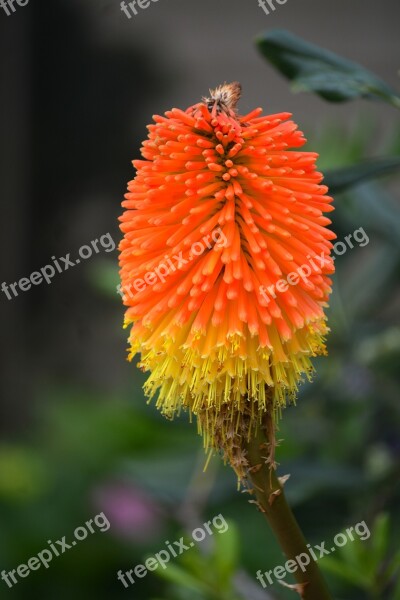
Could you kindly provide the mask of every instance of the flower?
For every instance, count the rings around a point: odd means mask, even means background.
[[[331,287],[329,276],[334,270],[330,253],[335,236],[327,227],[331,222],[323,213],[333,210],[327,187],[321,184],[323,177],[316,169],[317,154],[298,150],[306,141],[288,112],[260,117],[262,109],[258,108],[244,116],[237,115],[236,105],[241,89],[238,83],[220,86],[201,102],[185,110],[174,109],[155,117],[141,151],[144,160],[135,160],[136,177],[129,182],[120,226],[124,236],[120,244],[120,270],[123,299],[126,308],[125,325],[130,327],[130,360],[138,351],[141,355],[139,366],[150,373],[144,390],[151,399],[158,392],[157,406],[169,418],[184,408],[196,417],[206,448],[222,448],[231,464],[236,462],[241,436],[250,439],[266,414],[277,418],[287,401],[294,399],[299,381],[313,372],[311,357],[325,353],[326,317],[324,313]]]
[[[96,488],[93,495],[96,506],[107,514],[113,525],[113,529],[114,533],[122,537],[140,542],[145,542],[151,539],[159,536],[162,528],[162,511],[160,506],[143,490],[127,483],[116,481],[108,481]]]

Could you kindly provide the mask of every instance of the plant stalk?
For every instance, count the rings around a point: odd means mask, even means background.
[[[302,554],[310,558],[309,564],[301,569],[296,560],[297,570],[293,573],[298,585],[293,588],[303,600],[333,600],[317,564],[312,558],[307,547],[307,543],[301,530],[286,500],[282,483],[277,477],[273,463],[266,456],[267,452],[265,448],[273,441],[267,439],[266,431],[260,427],[257,436],[246,444],[247,458],[249,465],[249,476],[254,488],[254,493],[259,507],[266,519],[279,543],[287,559],[293,561]],[[290,568],[294,570],[295,566],[293,563]],[[304,557],[304,562],[308,560]]]

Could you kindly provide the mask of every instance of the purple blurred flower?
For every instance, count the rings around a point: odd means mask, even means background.
[[[96,506],[105,513],[111,524],[111,531],[122,537],[138,542],[145,542],[155,537],[159,536],[162,528],[162,515],[161,507],[148,495],[144,491],[126,483],[115,482],[111,482],[100,486],[94,491],[94,501]]]

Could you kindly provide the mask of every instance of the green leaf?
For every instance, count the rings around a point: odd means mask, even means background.
[[[376,569],[378,569],[383,561],[388,550],[389,540],[389,531],[390,523],[388,514],[384,513],[378,515],[374,523],[371,539],[370,550],[374,559]]]
[[[400,157],[391,157],[387,158],[379,158],[363,162],[355,165],[325,172],[324,184],[329,187],[330,193],[334,194],[345,191],[350,188],[363,183],[374,178],[388,174],[400,168]]]
[[[399,600],[400,598],[400,549],[390,561],[384,572],[384,581],[388,581],[396,576],[396,582],[398,579],[399,587]]]
[[[400,225],[399,210],[398,206],[390,194],[376,181],[371,181],[370,183],[353,189],[350,199],[349,204],[352,210],[351,219],[352,224],[357,219],[363,224],[367,231],[378,233],[381,238],[397,248],[400,248]]]
[[[284,75],[293,82],[293,90],[315,92],[326,100],[333,102],[341,102],[361,97],[366,98],[383,100],[400,109],[400,97],[397,92],[367,69],[334,53],[307,42],[285,30],[273,30],[260,35],[255,41],[264,56]]]
[[[397,252],[393,252],[393,248],[389,244],[379,245],[377,243],[375,252],[371,256],[368,261],[360,261],[357,253],[352,254],[352,264],[355,265],[351,279],[348,278],[342,296],[342,301],[348,318],[352,321],[356,321],[363,318],[375,307],[382,297],[389,293],[393,284],[398,261],[398,256]]]
[[[374,567],[375,563],[371,554],[363,541],[356,538],[353,541],[349,542],[337,550],[338,553],[342,562],[355,570],[359,572],[367,571],[372,577],[374,573]],[[345,536],[347,534],[343,532]]]
[[[238,563],[239,547],[238,535],[237,530],[233,522],[230,520],[228,524],[229,528],[223,533],[214,533],[214,539],[215,545],[212,557],[212,562],[218,574],[219,581],[225,585],[231,581]]]
[[[362,589],[368,590],[372,583],[372,577],[368,576],[365,571],[359,570],[353,566],[347,564],[343,561],[328,557],[324,557],[320,564],[322,569]]]
[[[112,297],[117,301],[121,302],[121,298],[118,294],[117,287],[120,282],[118,272],[118,268],[112,260],[102,259],[93,264],[88,273],[88,277],[90,282],[96,290],[107,296]]]
[[[198,579],[188,572],[179,566],[173,563],[169,563],[166,569],[157,569],[155,572],[158,576],[166,580],[175,585],[184,587],[193,591],[207,593],[209,590],[207,586]]]

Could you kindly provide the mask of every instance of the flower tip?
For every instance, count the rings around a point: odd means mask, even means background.
[[[214,89],[210,89],[210,97],[203,97],[203,100],[207,105],[210,111],[216,106],[217,112],[225,111],[227,112],[231,111],[235,112],[236,110],[237,104],[241,96],[242,90],[242,85],[237,81],[227,84],[226,82]]]

